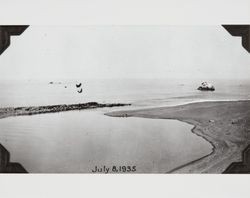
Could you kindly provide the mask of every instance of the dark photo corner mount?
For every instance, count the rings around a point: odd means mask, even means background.
[[[221,25],[233,36],[237,36],[242,38],[242,45],[250,54],[250,25]]]
[[[22,34],[29,26],[27,25],[5,25],[1,26],[0,24],[0,56],[10,45],[10,37],[13,36],[18,36]],[[10,155],[6,148],[0,144],[0,173],[28,173],[22,165],[18,163],[14,163],[10,162]],[[242,38],[242,45],[250,54],[250,25],[222,25],[222,27],[226,29],[232,36],[237,36]],[[250,144],[242,153],[242,162],[234,162],[231,164],[229,166],[223,173],[250,173]]]
[[[9,37],[13,36],[17,36],[22,34],[28,27],[28,25],[9,25],[11,26],[2,25],[4,26],[0,26],[0,55],[10,46],[11,38]],[[0,145],[0,173],[27,173],[27,172],[23,166],[19,163],[10,162],[10,154],[5,147],[1,144]]]
[[[229,165],[223,173],[228,174],[239,174],[250,173],[250,145],[248,145],[242,152],[242,161],[240,162],[234,162]],[[250,54],[250,25],[221,25],[233,36],[241,37],[242,41],[242,45]]]
[[[10,37],[13,36],[17,36],[22,34],[28,27],[28,25],[2,25],[4,26],[0,26],[0,55],[9,47],[10,43]]]

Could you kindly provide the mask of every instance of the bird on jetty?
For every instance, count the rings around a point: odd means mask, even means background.
[[[79,91],[78,89],[78,93],[82,93],[82,87]]]
[[[80,83],[75,85],[77,86],[75,87],[80,88],[82,84],[82,83]]]

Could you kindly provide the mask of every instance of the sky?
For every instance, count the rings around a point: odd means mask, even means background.
[[[20,36],[11,36],[11,46],[0,56],[0,69],[1,79],[46,79],[101,78],[175,78],[180,79],[184,78],[219,79],[244,79],[250,77],[250,55],[241,45],[241,37],[232,37],[225,29],[220,26],[31,26]]]

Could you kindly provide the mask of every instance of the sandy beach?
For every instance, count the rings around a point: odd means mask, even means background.
[[[192,132],[199,136],[200,136],[213,145],[213,151],[208,155],[201,158],[178,167],[168,173],[222,173],[232,162],[241,161],[241,152],[250,142],[250,101],[219,101],[217,102],[207,102],[193,103],[172,107],[164,107],[125,111],[119,111],[108,113],[105,115],[119,117],[138,117],[154,119],[175,119],[194,125]]]

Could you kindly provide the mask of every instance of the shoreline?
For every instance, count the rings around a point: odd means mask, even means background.
[[[191,132],[195,135],[199,136],[200,137],[206,141],[210,144],[211,144],[212,148],[211,152],[208,154],[199,158],[186,163],[182,165],[176,167],[171,170],[166,172],[167,173],[174,173],[180,169],[188,166],[198,162],[209,156],[214,154],[216,148],[213,142],[205,137],[197,133],[196,132],[195,130],[197,126],[192,124],[193,123],[182,121],[183,120],[178,120],[178,121],[187,123],[193,125],[193,129],[192,127]]]
[[[177,167],[167,172],[168,173],[222,173],[232,162],[241,161],[241,152],[250,142],[250,115],[250,100],[238,100],[236,101],[217,101],[195,102],[176,106],[158,107],[154,107],[139,109],[117,111],[106,113],[103,115],[118,117],[137,117],[155,119],[173,119],[193,125],[191,132],[199,136],[212,145],[212,152],[197,159]],[[30,107],[12,107],[0,108],[0,119],[13,116],[31,115],[49,113],[53,113],[66,111],[88,109],[110,107],[128,106],[132,104],[115,103],[107,104],[100,104],[95,102],[86,103],[65,105],[54,105]]]
[[[238,100],[236,101],[223,101],[203,102],[191,103],[182,105],[165,107],[159,107],[125,111],[118,111],[107,113],[104,115],[118,117],[137,117],[155,119],[172,119],[181,121],[193,125],[191,132],[201,137],[210,143],[213,148],[211,153],[198,159],[192,161],[168,171],[168,173],[222,173],[232,162],[241,161],[241,154],[243,150],[250,142],[250,100]]]
[[[181,122],[184,122],[193,126],[193,128],[189,131],[195,135],[200,137],[210,144],[212,147],[212,148],[211,152],[206,155],[203,156],[199,158],[186,163],[181,165],[174,168],[169,171],[165,172],[168,173],[176,173],[182,169],[199,162],[207,157],[209,157],[209,156],[214,154],[215,152],[216,147],[213,141],[208,138],[202,134],[201,134],[196,131],[197,125],[193,124],[194,123],[189,122],[179,119],[169,119],[172,120],[177,120]],[[183,172],[178,172],[180,173],[192,173],[191,171],[185,172],[185,171]],[[198,172],[193,172],[196,173]]]

